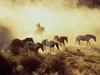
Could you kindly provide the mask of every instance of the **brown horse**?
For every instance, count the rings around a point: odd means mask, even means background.
[[[68,44],[68,37],[66,36],[60,36],[60,38],[57,34],[56,37],[55,35],[53,39],[55,39],[53,40],[59,42],[60,44],[61,46],[61,44],[65,45],[65,40]]]
[[[22,41],[23,40],[17,39],[13,39],[9,47],[10,50],[13,55],[17,55],[20,54],[19,51],[19,49],[24,47],[24,45]]]
[[[22,40],[18,39],[13,39],[10,45],[10,51],[13,53],[11,54],[18,55],[19,53],[20,48],[24,48],[24,50],[26,46],[27,48],[27,43],[34,43],[33,39],[31,38],[26,38]]]
[[[44,50],[43,44],[38,42],[39,43],[34,43],[32,46],[32,42],[31,44],[30,42],[29,49],[33,51],[37,54],[38,54],[38,50],[41,49],[42,49],[43,52]]]
[[[77,41],[80,46],[80,41],[86,41],[88,46],[89,44],[90,46],[90,39],[94,39],[92,40],[96,41],[96,36],[89,34],[85,34],[87,35],[80,35],[76,37],[76,43]]]
[[[28,42],[34,43],[33,38],[26,38],[21,41],[25,44]]]

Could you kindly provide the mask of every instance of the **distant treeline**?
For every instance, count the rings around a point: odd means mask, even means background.
[[[69,6],[69,4],[73,6],[74,5],[78,6],[79,7],[83,6],[91,8],[99,8],[100,6],[100,0],[0,0],[2,1],[6,2],[4,1],[9,2],[9,1],[13,4],[24,4],[28,2],[30,2],[34,4],[35,2],[35,4],[40,3],[44,3],[42,4],[46,3],[44,4],[52,3],[52,4],[56,3],[56,5],[60,5],[61,3],[61,5],[66,4],[63,6],[67,6],[67,3]]]
[[[77,4],[79,6],[85,6],[91,8],[100,8],[100,0],[79,0]]]

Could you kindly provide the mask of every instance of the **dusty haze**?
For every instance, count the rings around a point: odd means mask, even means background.
[[[33,37],[36,41],[37,40],[49,37],[49,38],[53,38],[51,37],[56,34],[62,35],[66,35],[69,36],[69,40],[74,42],[75,41],[75,37],[80,34],[86,34],[88,33],[93,34],[97,36],[97,43],[99,43],[100,42],[98,38],[100,37],[100,18],[100,9],[92,9],[84,7],[79,8],[79,7],[76,6],[76,4],[78,0],[0,0],[0,25],[4,25],[2,26],[9,28],[11,30],[14,37],[17,38]],[[40,21],[41,25],[45,27],[45,33],[43,35],[39,36],[34,33],[36,26],[37,22],[38,24]]]

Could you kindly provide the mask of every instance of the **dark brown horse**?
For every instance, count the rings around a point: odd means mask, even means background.
[[[20,48],[24,48],[28,45],[25,45],[30,42],[30,43],[34,43],[33,39],[31,38],[26,38],[23,40],[17,39],[13,39],[10,45],[10,51],[13,53],[11,54],[18,55],[19,53]]]
[[[68,44],[68,37],[66,36],[60,36],[60,38],[57,34],[56,37],[55,35],[53,39],[58,42],[59,42],[61,46],[61,44],[65,45],[65,40]]]
[[[9,48],[10,48],[11,53],[14,55],[16,55],[20,54],[19,51],[19,49],[24,47],[24,45],[22,41],[22,40],[19,39],[16,39],[12,40],[12,41]]]
[[[38,54],[38,50],[41,49],[42,49],[43,52],[44,50],[43,44],[42,44],[38,42],[39,43],[33,43],[35,44],[31,43],[27,43],[28,50],[29,48],[30,50],[36,52],[34,53]]]
[[[80,35],[76,37],[76,43],[77,41],[80,46],[80,41],[86,41],[88,46],[89,44],[90,46],[90,39],[94,39],[92,40],[96,41],[96,36],[89,34],[85,34],[87,35]]]
[[[31,38],[26,38],[21,41],[25,44],[28,42],[34,43],[33,39]]]

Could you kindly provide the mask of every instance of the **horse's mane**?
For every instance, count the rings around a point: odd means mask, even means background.
[[[93,34],[86,34],[86,36],[91,36]]]
[[[86,36],[93,37],[97,37],[94,35],[90,34],[86,34]]]

